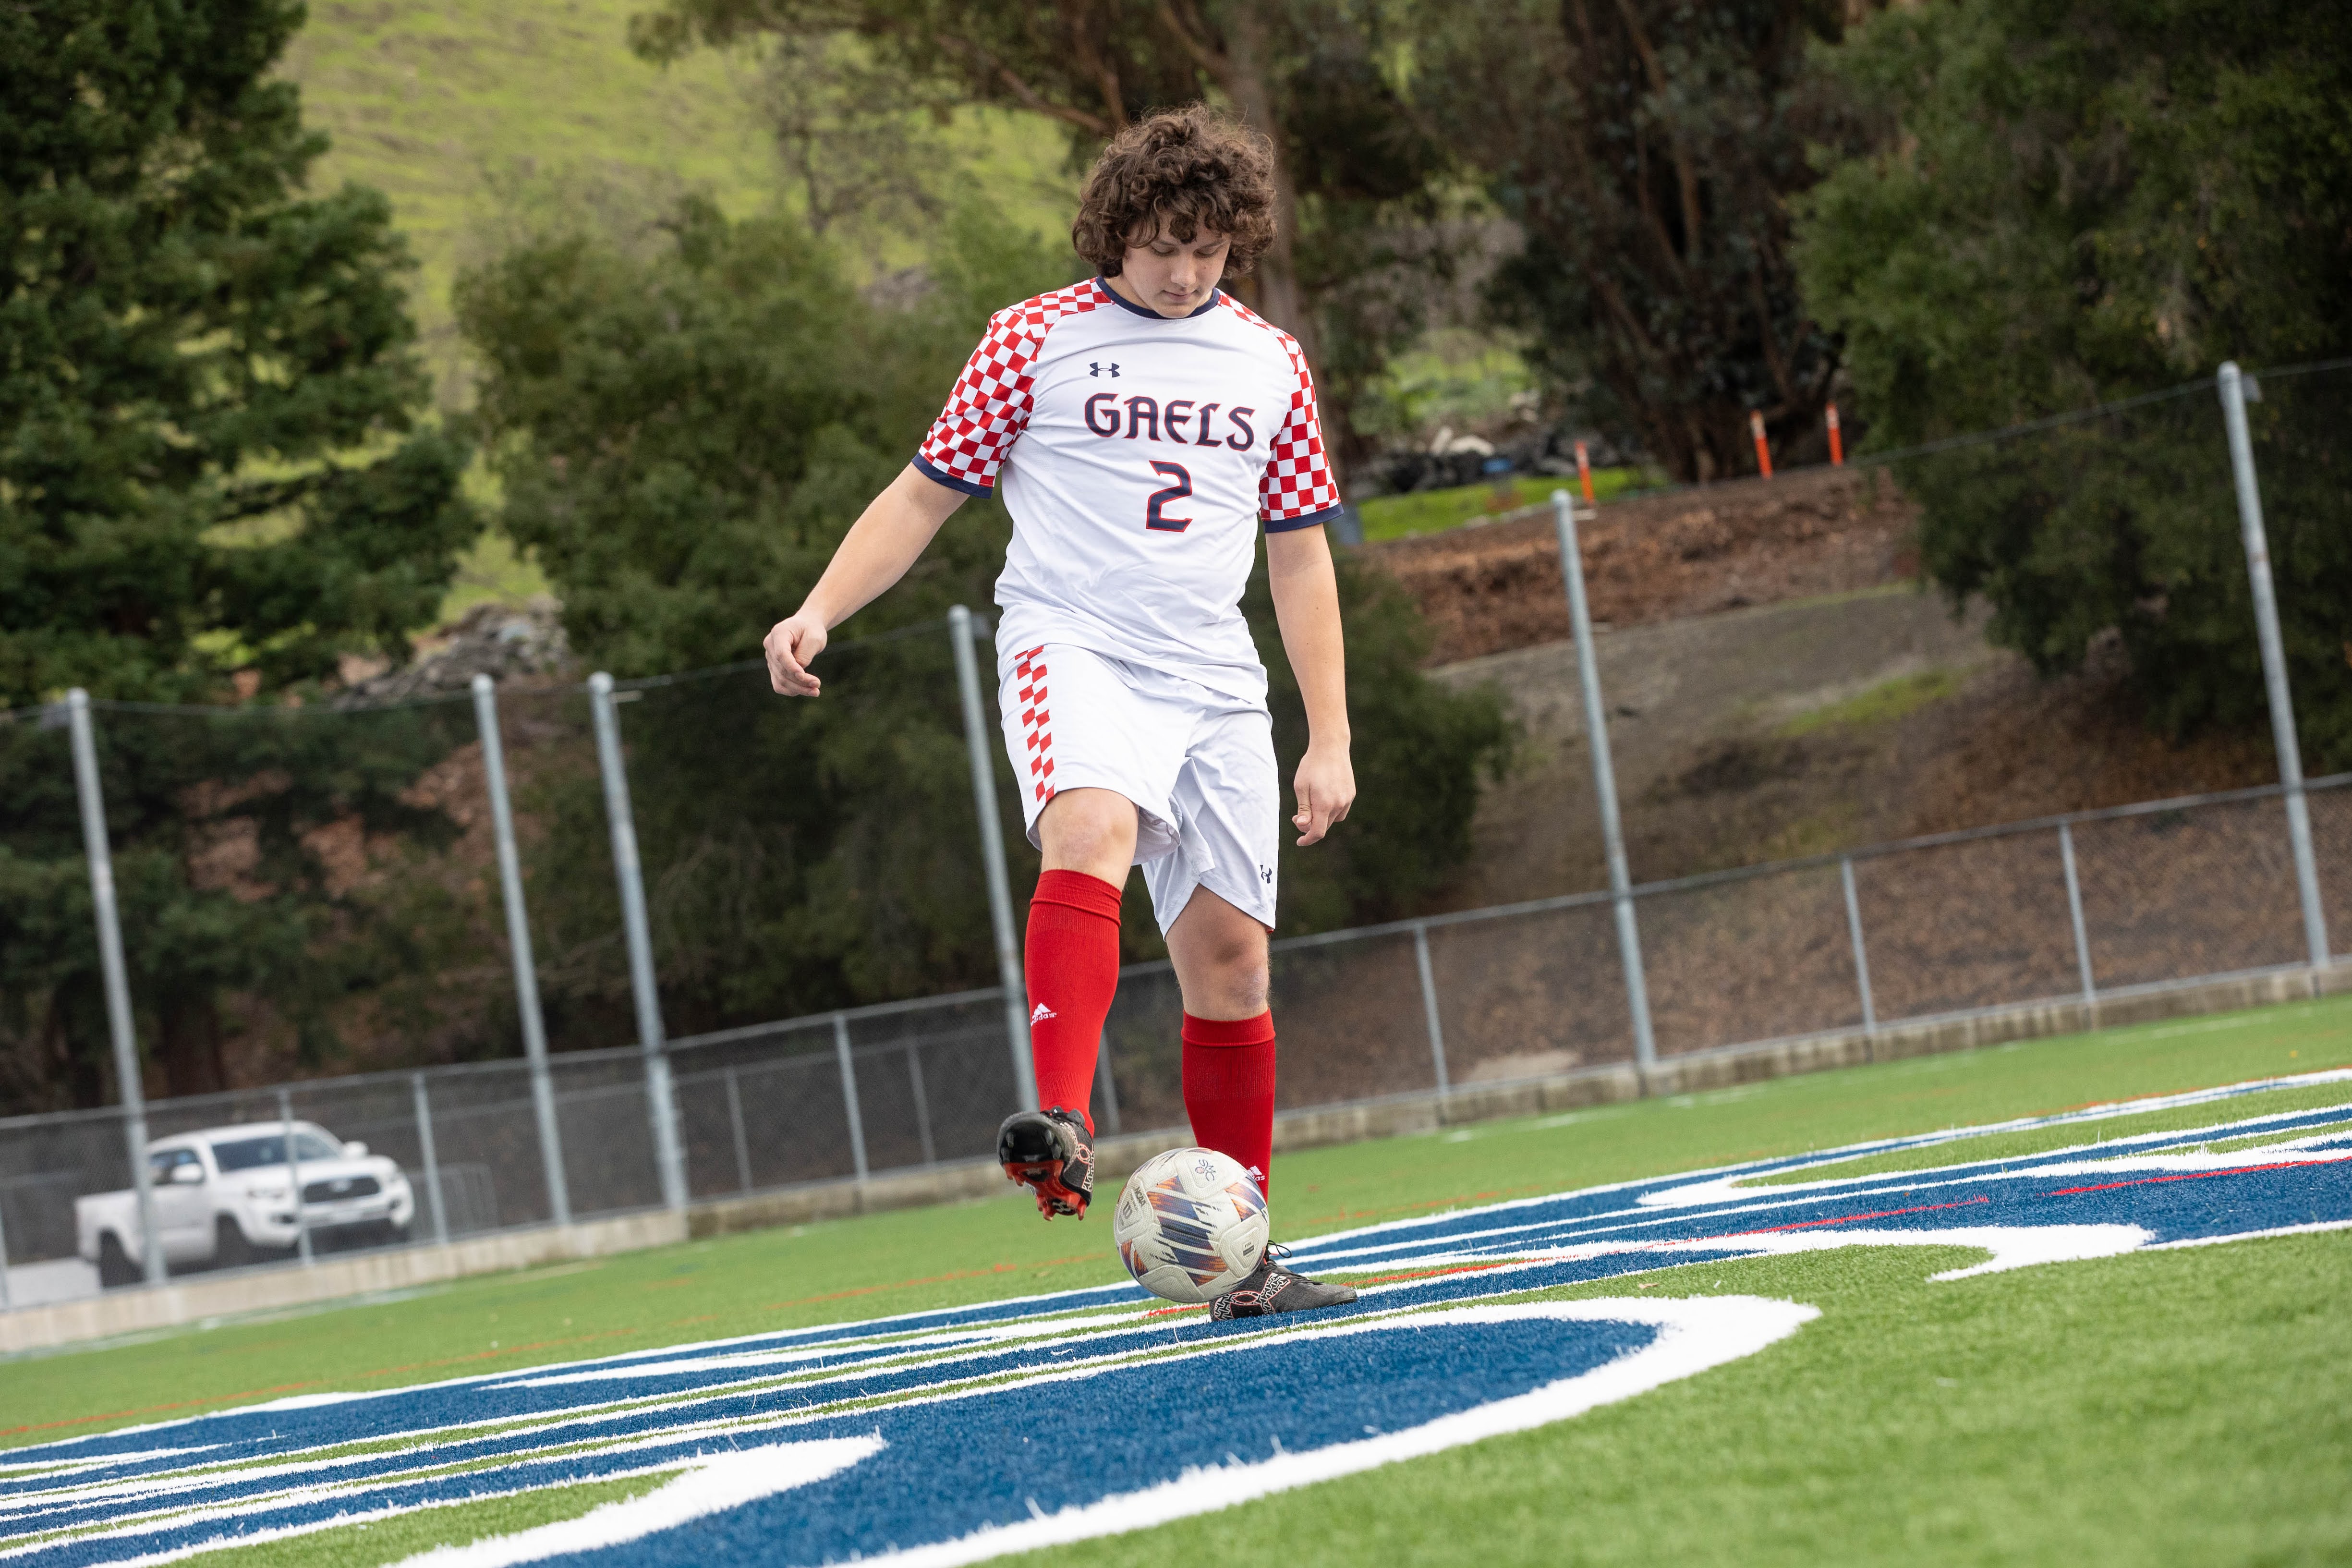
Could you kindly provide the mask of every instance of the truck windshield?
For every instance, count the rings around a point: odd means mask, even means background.
[[[212,1148],[218,1168],[225,1173],[287,1163],[282,1135],[273,1133],[213,1142]],[[295,1152],[298,1159],[306,1163],[339,1159],[341,1150],[309,1131],[298,1131],[295,1135]]]

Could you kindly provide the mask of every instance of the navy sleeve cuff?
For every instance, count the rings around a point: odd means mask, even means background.
[[[1329,522],[1338,519],[1344,508],[1336,505],[1311,513],[1278,521],[1268,521],[1264,523],[1264,531],[1268,534],[1290,531]]]
[[[992,492],[992,487],[973,483],[957,477],[933,464],[919,453],[912,459],[913,465],[919,472],[939,484],[972,497],[988,498]]]

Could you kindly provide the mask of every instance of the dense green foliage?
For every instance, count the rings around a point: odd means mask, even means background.
[[[425,973],[474,963],[445,887],[401,874],[400,860],[452,837],[450,816],[410,794],[420,774],[472,737],[471,710],[458,704],[355,714],[258,706],[213,714],[100,708],[94,717],[130,981],[142,1045],[160,1070],[152,1088],[177,1095],[229,1087],[229,1054],[241,1032],[268,1032],[304,1065],[332,1063],[342,1054],[332,1009],[354,997],[370,999],[378,1023],[418,1040],[442,1026]],[[89,890],[64,731],[23,723],[0,729],[0,1102],[14,1111],[94,1105],[115,1099]]]
[[[1895,448],[2063,412],[2208,375],[2227,357],[2259,369],[2352,351],[2352,21],[2339,8],[2213,0],[1988,0],[1887,13],[1827,60],[1878,123],[1880,150],[1834,165],[1805,203],[1799,262],[1807,299],[1843,337],[1874,445]],[[1905,487],[1921,501],[1923,563],[1953,595],[1981,594],[1996,607],[1992,634],[2049,671],[2072,667],[2103,634],[2118,633],[2155,717],[2173,729],[2259,718],[2263,687],[2217,404],[2202,391],[2178,402],[2034,437],[1906,464]],[[2340,374],[2273,379],[2252,413],[2282,615],[2306,744],[2335,766],[2352,763],[2352,484],[2339,440],[2352,384]]]
[[[1047,8],[999,0],[668,0],[634,24],[638,44],[650,57],[673,59],[695,46],[769,37],[790,53],[822,53],[852,36],[876,66],[860,79],[866,96],[908,110],[957,101],[1028,110],[1067,130],[1073,163],[1087,163],[1108,137],[1143,114],[1205,99],[1221,102],[1271,136],[1276,154],[1277,234],[1252,276],[1229,281],[1245,300],[1298,337],[1316,370],[1326,426],[1341,468],[1371,449],[1348,416],[1356,399],[1426,321],[1426,279],[1452,266],[1454,235],[1439,220],[1444,162],[1439,146],[1404,109],[1390,64],[1406,44],[1383,10],[1329,0],[1285,0],[1284,5],[1095,0]]]
[[[302,129],[295,89],[267,76],[302,13],[281,0],[221,0],[194,5],[115,0],[103,5],[46,4],[12,9],[0,25],[0,702],[26,702],[74,683],[117,696],[207,696],[226,667],[254,664],[270,681],[326,674],[345,648],[401,647],[406,631],[428,618],[475,524],[455,492],[463,447],[410,424],[425,393],[401,289],[403,253],[381,196],[356,187],[312,199],[299,193],[323,141]]]
[[[480,401],[514,537],[532,546],[561,592],[577,650],[624,678],[752,658],[767,627],[798,604],[866,500],[903,466],[991,310],[1068,277],[1042,247],[970,208],[952,218],[929,267],[933,290],[909,309],[874,306],[844,282],[828,250],[786,216],[732,223],[690,205],[651,254],[636,257],[586,233],[555,233],[467,278],[459,316],[487,371]],[[679,1031],[994,981],[944,610],[959,601],[986,613],[1010,524],[993,500],[962,507],[908,580],[844,627],[818,667],[829,687],[814,703],[775,699],[756,670],[651,687],[624,711],[668,1020]],[[1384,579],[1349,568],[1343,575],[1361,806],[1332,845],[1286,859],[1288,928],[1322,929],[1410,908],[1465,858],[1479,773],[1496,765],[1507,735],[1493,699],[1453,697],[1421,678],[1418,614]],[[553,971],[569,973],[563,955],[609,942],[616,919],[592,780],[552,787],[534,894]],[[1246,604],[1274,676],[1278,751],[1295,762],[1305,728],[1261,578]],[[609,1003],[615,965],[556,1001],[557,1015]],[[1157,951],[1142,899],[1129,927],[1139,952]],[[1010,771],[1001,778],[1008,833],[1018,836]]]
[[[1809,45],[1839,35],[1841,10],[1815,0],[1620,0],[1620,4],[1521,2],[1486,5],[1426,5],[1419,10],[1412,100],[1522,230],[1523,245],[1496,276],[1490,296],[1502,319],[1529,333],[1531,362],[1590,418],[1644,452],[1678,479],[1702,481],[1754,471],[1748,414],[1761,412],[1779,448],[1819,447],[1821,416],[1838,362],[1834,342],[1800,299],[1789,257],[1788,198],[1811,183],[1808,146],[1847,140],[1850,130],[1807,66]]]
[[[302,128],[296,91],[269,73],[303,12],[281,0],[110,1],[17,6],[0,17],[0,705],[34,703],[82,685],[102,699],[226,700],[236,670],[267,689],[330,675],[348,651],[402,652],[408,630],[429,620],[477,522],[457,491],[464,444],[413,422],[425,394],[403,296],[404,256],[382,197],[360,188],[305,195],[304,174],[324,141]],[[388,778],[419,765],[404,741],[256,721],[225,725],[101,712],[109,797],[135,993],[174,1090],[220,1083],[221,991],[274,984],[312,1047],[324,997],[382,976],[383,955],[362,943],[314,963],[309,940],[355,912],[326,886],[304,835],[331,822],[379,825],[404,816]],[[100,1099],[106,1047],[86,878],[59,736],[24,723],[0,739],[0,1096],[22,1106]],[[257,901],[238,889],[267,885],[302,897]],[[198,862],[236,868],[208,882]]]

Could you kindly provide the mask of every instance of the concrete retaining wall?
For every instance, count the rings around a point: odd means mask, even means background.
[[[321,1260],[312,1268],[256,1269],[0,1314],[0,1353],[188,1323],[226,1314],[314,1302],[763,1228],[915,1206],[1015,1196],[993,1161],[980,1160],[702,1203],[684,1214],[646,1214]],[[1549,1079],[1460,1087],[1444,1096],[1427,1093],[1288,1112],[1276,1117],[1275,1148],[1282,1152],[1423,1132],[1454,1124],[1551,1113],[1585,1106],[1705,1090],[1771,1078],[2171,1018],[2220,1013],[2352,992],[2352,964],[2324,970],[2283,970],[2104,997],[2095,1004],[2066,1001],[1668,1058],[1645,1078],[1627,1063]],[[1119,1184],[1139,1163],[1190,1134],[1174,1129],[1103,1138],[1097,1144],[1097,1184]]]
[[[310,1268],[274,1266],[183,1279],[0,1314],[0,1352],[11,1352],[196,1322],[226,1315],[296,1306],[677,1243],[688,1236],[685,1215],[656,1212],[551,1226],[506,1231],[450,1242],[321,1258]]]

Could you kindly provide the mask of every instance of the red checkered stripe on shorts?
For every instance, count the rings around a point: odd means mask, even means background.
[[[1021,682],[1015,694],[1022,703],[1021,717],[1031,780],[1035,797],[1041,805],[1052,799],[1056,791],[1051,778],[1054,771],[1049,712],[1047,707],[1047,668],[1042,658],[1043,645],[1017,655],[1016,678]]]

